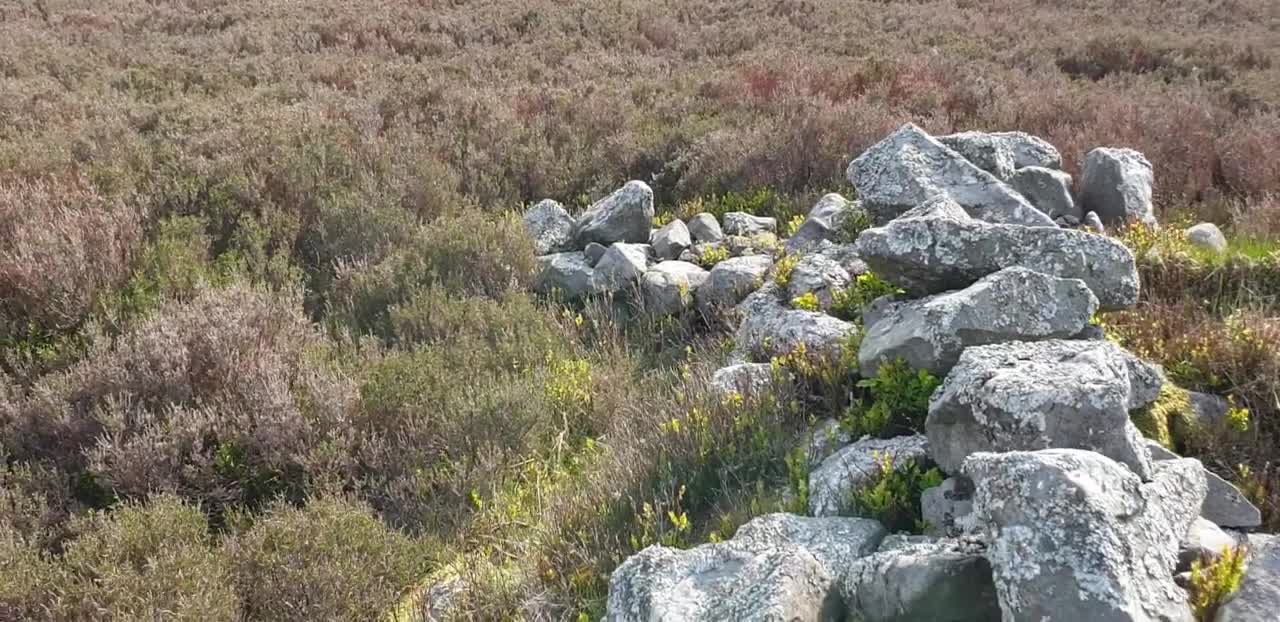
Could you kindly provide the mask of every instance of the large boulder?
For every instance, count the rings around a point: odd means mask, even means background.
[[[563,250],[572,243],[575,222],[568,212],[560,203],[548,199],[538,203],[525,212],[523,219],[526,229],[532,239],[535,251],[539,255],[545,255]]]
[[[862,558],[855,562],[840,583],[841,593],[855,620],[862,622],[906,622],[929,621],[964,622],[997,622],[1001,617],[990,565],[983,556],[984,548],[979,542],[968,540],[932,539],[928,541],[909,543]]]
[[[1261,512],[1239,489],[1216,474],[1206,469],[1204,474],[1207,482],[1207,492],[1200,511],[1202,517],[1222,527],[1235,528],[1254,528],[1261,525]],[[1181,458],[1152,439],[1147,439],[1146,445],[1153,461],[1175,460]]]
[[[642,181],[631,181],[615,192],[591,205],[576,221],[574,238],[579,248],[584,247],[591,242],[597,242],[607,246],[615,242],[644,243],[649,242],[651,224],[655,215],[653,191]]]
[[[856,251],[875,273],[902,288],[911,296],[923,296],[966,287],[981,278],[1007,267],[1018,266],[1052,276],[1082,279],[1098,298],[1103,310],[1125,309],[1138,303],[1139,278],[1134,255],[1122,242],[1105,237],[1069,229],[992,224],[971,218],[954,201],[939,197],[927,201],[887,225],[866,230],[857,238]]]
[[[977,166],[1003,180],[1017,169],[1028,167],[1041,167],[1051,169],[1061,169],[1062,159],[1057,149],[1042,139],[1023,132],[1001,132],[991,133],[970,131],[938,137],[938,141],[955,150]]]
[[[1154,180],[1152,164],[1139,152],[1131,149],[1107,148],[1097,148],[1087,154],[1080,182],[1079,198],[1083,211],[1095,211],[1105,225],[1110,226],[1138,223],[1149,225],[1156,224],[1152,201],[1152,192]]]
[[[1216,618],[1216,622],[1256,622],[1275,619],[1280,609],[1280,537],[1266,534],[1251,534],[1247,537],[1250,556],[1244,580],[1240,588],[1233,598],[1221,607]]]
[[[877,482],[882,475],[886,457],[890,460],[894,470],[900,469],[913,462],[919,465],[928,459],[929,442],[924,436],[915,435],[888,439],[864,438],[841,449],[827,458],[809,474],[809,512],[814,516],[838,516],[850,514],[856,510],[852,502],[856,492]]]
[[[846,218],[851,216],[853,211],[862,209],[857,203],[851,202],[838,193],[831,193],[822,197],[811,209],[805,221],[792,237],[787,241],[786,250],[790,253],[800,252],[823,240],[839,242]]]
[[[915,369],[923,369],[940,376],[952,369],[964,348],[1008,341],[1027,341],[1071,337],[1087,326],[1098,306],[1098,300],[1082,280],[1057,278],[1019,267],[1010,267],[985,277],[965,289],[887,305],[867,327],[859,353],[859,366],[863,377],[873,377],[881,364],[902,358]]]
[[[672,260],[676,259],[686,250],[692,247],[693,243],[690,231],[683,221],[676,219],[654,232],[651,237],[650,243],[659,259],[666,260]]]
[[[723,240],[724,234],[719,223],[713,214],[703,212],[698,214],[691,218],[687,226],[695,242],[710,243],[714,243]]]
[[[648,244],[632,244],[619,242],[611,245],[595,265],[590,287],[597,293],[612,293],[624,290],[634,285],[647,270],[652,249]]]
[[[1035,166],[1018,169],[1009,180],[1010,186],[1023,195],[1035,207],[1062,225],[1075,227],[1080,224],[1083,218],[1083,213],[1074,201],[1071,190],[1072,176],[1062,171]]]
[[[723,215],[723,230],[725,234],[732,236],[741,236],[748,237],[763,233],[774,233],[776,229],[776,218],[757,216],[743,212],[730,212]]]
[[[1094,450],[1128,466],[1144,480],[1151,477],[1151,461],[1142,437],[1129,418],[1129,412],[1157,399],[1163,379],[1160,371],[1110,342],[1051,340],[1036,342],[1014,342],[968,348],[931,399],[925,426],[934,459],[946,472],[956,472],[966,458],[973,453],[1060,448]]]
[[[556,294],[568,300],[577,300],[592,292],[593,275],[594,271],[585,254],[581,252],[565,252],[537,257],[539,269],[535,282],[535,290],[544,294]]]
[[[781,294],[776,284],[771,282],[746,298],[737,310],[742,319],[734,338],[737,352],[753,360],[767,361],[774,356],[793,353],[803,347],[807,354],[833,361],[840,360],[849,335],[857,328],[853,325],[821,312],[790,309],[780,301]]]
[[[991,174],[979,168],[914,125],[907,124],[863,153],[850,164],[847,171],[848,180],[857,188],[862,205],[876,222],[885,223],[933,197],[949,196],[974,217],[989,222],[1052,227],[1056,226],[1052,219],[1035,208],[1022,196]]]
[[[716,307],[731,307],[737,304],[750,293],[761,286],[766,275],[773,265],[773,259],[765,254],[733,258],[719,262],[710,271],[709,278],[698,291],[696,297],[699,307],[708,312]]]
[[[1194,518],[1206,487],[1198,460],[1182,460],[1160,463],[1151,483],[1144,484],[1132,471],[1100,454],[1084,450],[1054,449],[1034,452],[982,453],[971,456],[963,465],[963,473],[975,481],[974,514],[985,535],[996,588],[1005,619],[1050,622],[1093,620],[1124,621],[1192,621],[1185,592],[1172,581],[1180,542]]]
[[[647,308],[650,312],[657,314],[674,315],[688,308],[693,304],[695,293],[709,278],[709,273],[698,265],[680,261],[663,261],[653,266],[640,277],[640,289]]]

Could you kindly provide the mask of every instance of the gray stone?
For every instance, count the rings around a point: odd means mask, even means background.
[[[837,258],[825,254],[811,253],[802,256],[792,270],[788,284],[787,295],[791,300],[812,293],[816,296],[822,309],[828,309],[833,302],[834,294],[852,284],[853,278]]]
[[[972,507],[973,485],[967,478],[959,477],[946,478],[940,486],[927,489],[921,495],[922,518],[926,524],[927,535],[954,537],[972,531]]]
[[[852,504],[854,493],[878,481],[883,472],[884,458],[891,458],[894,470],[903,468],[910,462],[923,463],[928,458],[929,442],[924,436],[916,435],[889,439],[865,438],[843,448],[823,461],[809,476],[809,512],[814,516],[831,516],[848,515],[854,511]]]
[[[596,264],[591,280],[592,290],[598,293],[615,293],[633,286],[647,270],[652,248],[646,244],[632,244],[618,242],[611,245]]]
[[[1140,434],[1130,420],[1128,413],[1157,399],[1163,380],[1159,369],[1144,362],[1108,341],[1050,341],[1016,342],[968,348],[932,398],[925,424],[934,460],[947,472],[955,473],[968,455],[979,452],[1072,448],[1096,451],[1128,466],[1144,480],[1151,476],[1151,461]]]
[[[1138,303],[1139,278],[1133,254],[1122,242],[1108,238],[1070,229],[991,224],[969,218],[955,202],[938,197],[923,204],[885,226],[868,229],[859,236],[856,245],[857,253],[876,274],[904,289],[911,296],[922,296],[966,287],[981,278],[1006,267],[1019,266],[1048,275],[1083,280],[1098,298],[1103,310],[1123,309]]]
[[[592,291],[593,276],[594,270],[583,252],[565,252],[537,257],[539,269],[538,275],[535,280],[535,290],[544,294],[556,294],[568,300],[580,299]]]
[[[1240,544],[1235,537],[1225,532],[1211,521],[1198,516],[1193,522],[1181,542],[1179,549],[1177,571],[1186,571],[1191,569],[1194,562],[1199,561],[1214,562],[1220,558],[1225,550],[1234,548]]]
[[[568,212],[560,203],[548,199],[540,202],[527,210],[523,217],[525,227],[532,239],[536,254],[545,255],[567,249],[573,238],[574,221]]]
[[[749,237],[761,233],[776,233],[776,218],[757,216],[743,212],[730,212],[723,215],[723,230],[725,234],[732,236],[742,236]]]
[[[953,367],[965,348],[1008,341],[1028,341],[1071,337],[1087,326],[1098,306],[1098,300],[1082,280],[1057,278],[1018,267],[1010,267],[985,277],[965,289],[889,305],[880,312],[876,321],[867,325],[859,353],[859,366],[863,377],[873,377],[882,363],[903,359],[914,369],[923,369],[941,377]]]
[[[1016,171],[1009,181],[1010,186],[1023,195],[1032,205],[1052,218],[1058,223],[1073,227],[1079,225],[1083,218],[1083,213],[1075,203],[1071,193],[1072,179],[1070,175],[1062,171],[1039,167],[1026,167]]]
[[[1149,161],[1139,152],[1131,149],[1097,148],[1087,154],[1080,182],[1079,200],[1084,211],[1095,211],[1106,226],[1124,225],[1137,222],[1149,225],[1156,225],[1152,202],[1153,168]]]
[[[597,242],[607,246],[615,242],[645,243],[649,241],[650,229],[654,216],[653,192],[648,185],[640,181],[631,181],[615,192],[593,204],[576,221],[574,239],[581,248],[591,242]]]
[[[757,395],[769,389],[774,384],[774,372],[771,363],[737,363],[718,369],[713,375],[710,386],[721,395],[739,394],[745,396]]]
[[[1264,534],[1252,534],[1247,538],[1250,557],[1244,581],[1235,596],[1220,608],[1215,622],[1257,622],[1275,620],[1280,608],[1280,537]]]
[[[679,261],[664,261],[657,264],[644,273],[640,279],[641,292],[648,311],[656,314],[673,315],[681,312],[693,305],[695,293],[709,278],[709,273],[701,267],[691,263]]]
[[[594,242],[588,244],[583,251],[590,265],[594,267],[604,255],[607,249],[604,245]]]
[[[838,242],[848,240],[841,240],[842,230],[845,220],[855,210],[862,210],[859,205],[848,200],[840,194],[831,193],[822,197],[811,209],[805,221],[793,236],[787,241],[786,250],[790,253],[797,253],[809,248],[823,240]]]
[[[760,287],[773,263],[772,257],[762,255],[732,258],[721,262],[711,268],[708,280],[697,290],[696,301],[701,309],[708,312],[717,307],[726,308],[737,304],[750,293]]]
[[[1098,213],[1093,211],[1089,211],[1084,216],[1082,223],[1082,228],[1087,231],[1097,234],[1106,234],[1106,229]]]
[[[1043,139],[1021,132],[1006,132],[988,133],[972,131],[938,137],[939,141],[960,153],[976,165],[1001,179],[1008,179],[1008,174],[1018,169],[1028,167],[1041,167],[1051,169],[1061,169],[1062,159],[1057,149]]]
[[[657,230],[651,237],[651,244],[657,257],[661,260],[675,260],[687,249],[691,248],[693,244],[690,232],[685,223],[677,219]]]
[[[839,421],[833,418],[828,418],[817,424],[811,432],[809,443],[808,460],[810,470],[816,468],[827,458],[840,449],[850,444],[853,440],[851,436],[841,425]]]
[[[805,517],[784,513],[773,513],[754,518],[737,530],[731,541],[738,547],[759,552],[786,545],[800,546],[813,555],[833,577],[842,577],[852,563],[876,552],[888,532],[880,523],[872,519],[837,517]]]
[[[1261,525],[1261,511],[1249,501],[1239,489],[1216,474],[1206,469],[1207,493],[1200,510],[1200,516],[1222,527],[1235,528],[1253,528]],[[1156,462],[1179,459],[1177,455],[1162,446],[1156,440],[1146,439],[1146,446],[1152,458]]]
[[[712,243],[720,241],[725,237],[719,223],[713,214],[703,212],[698,214],[691,218],[687,226],[695,242],[708,242]]]
[[[1132,471],[1100,454],[1075,449],[1052,449],[1033,452],[979,453],[966,460],[961,471],[975,482],[974,515],[989,546],[986,556],[992,567],[997,592],[1005,620],[1033,620],[1047,622],[1094,620],[1136,621],[1192,621],[1185,592],[1173,582],[1179,542],[1187,531],[1206,489],[1198,460],[1163,461],[1153,469],[1153,482],[1145,484]]]
[[[840,590],[855,620],[862,622],[913,622],[934,621],[957,622],[997,622],[1001,617],[990,565],[983,556],[984,548],[978,541],[947,540],[906,544],[865,557],[855,562],[840,583]]]
[[[1205,222],[1193,226],[1186,229],[1185,234],[1192,245],[1219,254],[1226,252],[1228,244],[1224,234],[1215,224]]]
[[[914,125],[908,124],[863,153],[850,164],[847,173],[848,179],[857,188],[862,205],[876,223],[885,223],[933,197],[949,196],[974,217],[989,222],[1056,227],[1051,218],[1036,209],[1014,190],[989,173],[979,168]]]
[[[809,355],[837,362],[841,359],[847,338],[855,329],[854,325],[823,313],[791,309],[781,302],[777,285],[771,281],[740,304],[737,310],[742,319],[734,338],[737,351],[752,360],[764,362],[774,356],[796,352],[802,346]]]
[[[761,232],[749,236],[743,235],[727,235],[722,243],[730,252],[733,257],[764,254],[772,254],[778,247],[778,238],[773,232]]]

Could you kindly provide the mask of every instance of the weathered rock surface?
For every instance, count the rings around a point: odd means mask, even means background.
[[[885,457],[891,457],[894,469],[902,468],[910,462],[922,463],[928,458],[929,442],[924,436],[917,435],[888,439],[865,438],[843,448],[823,461],[809,476],[809,511],[814,516],[833,516],[846,515],[853,510],[850,504],[855,492],[878,480],[882,472],[882,462]]]
[[[1080,183],[1079,199],[1083,210],[1096,212],[1107,227],[1137,222],[1149,225],[1156,224],[1152,201],[1152,190],[1154,181],[1152,165],[1141,153],[1131,149],[1097,148],[1090,152],[1086,156]]]
[[[763,232],[750,235],[727,235],[721,244],[730,251],[732,257],[763,254],[770,254],[777,249],[779,244],[777,236],[770,232]]]
[[[596,264],[591,279],[592,290],[598,293],[618,292],[634,285],[647,270],[652,250],[648,244],[632,244],[619,242],[611,245]]]
[[[812,293],[817,297],[822,308],[826,310],[833,302],[834,294],[850,285],[854,278],[837,259],[827,254],[809,253],[801,257],[792,271],[788,284],[787,294],[791,300]]]
[[[1239,489],[1216,474],[1206,469],[1204,474],[1207,482],[1207,492],[1200,510],[1200,516],[1221,527],[1236,528],[1253,528],[1261,525],[1261,511],[1247,499]],[[1177,455],[1162,446],[1154,440],[1148,439],[1145,444],[1154,462],[1180,459]]]
[[[984,547],[977,541],[938,539],[933,541],[907,544],[862,558],[854,563],[840,584],[841,593],[855,620],[866,622],[907,622],[930,621],[965,622],[997,622],[1001,617],[990,565],[983,556]]]
[[[737,304],[750,293],[760,287],[767,273],[774,263],[770,256],[759,255],[727,259],[717,264],[710,270],[709,278],[698,291],[696,298],[700,308],[708,310],[714,307],[730,307]]]
[[[596,242],[588,243],[583,251],[591,266],[595,266],[603,256],[607,250],[607,247]]]
[[[706,212],[698,214],[691,218],[687,226],[694,241],[712,243],[721,241],[724,237],[724,234],[719,223],[714,215]]]
[[[985,533],[996,589],[1005,620],[1049,622],[1092,620],[1142,621],[1192,621],[1185,592],[1172,581],[1177,558],[1177,544],[1188,530],[1206,487],[1198,460],[1164,461],[1154,471],[1154,481],[1147,484],[1121,465],[1095,452],[1065,449],[1030,452],[973,454],[964,464],[963,473],[975,481],[974,514]]]
[[[770,388],[774,381],[774,373],[771,363],[737,363],[718,369],[713,375],[711,382],[711,387],[721,394],[726,395],[735,393],[746,396],[758,394]]]
[[[797,232],[787,241],[786,250],[790,253],[800,252],[823,240],[839,241],[843,224],[852,211],[862,209],[855,203],[851,202],[838,193],[829,193],[821,198],[811,209],[806,219]]]
[[[908,124],[866,151],[851,163],[847,172],[848,179],[857,188],[862,205],[877,223],[885,223],[933,197],[948,196],[975,218],[989,222],[1056,227],[1052,219],[1035,208],[1022,196],[991,174],[979,168],[914,125]]]
[[[876,274],[906,290],[909,295],[922,296],[966,287],[981,278],[1004,268],[1018,266],[1052,276],[1082,279],[1098,298],[1103,310],[1125,309],[1137,303],[1139,288],[1139,278],[1133,253],[1119,241],[1070,229],[991,224],[969,218],[956,202],[935,197],[885,226],[868,229],[857,238],[856,252]]]
[[[1219,610],[1216,622],[1257,622],[1276,619],[1277,614],[1280,610],[1280,537],[1274,535],[1258,534],[1251,534],[1248,538],[1250,557],[1244,580],[1237,594]]]
[[[693,304],[695,293],[709,278],[709,273],[701,267],[691,263],[679,261],[664,261],[657,264],[644,273],[640,279],[640,288],[648,311],[659,314],[674,315],[688,308]]]
[[[1235,537],[1227,533],[1212,522],[1201,517],[1197,517],[1190,526],[1179,547],[1177,572],[1190,570],[1195,561],[1204,560],[1214,561],[1220,558],[1224,550],[1233,548],[1240,544]]]
[[[796,352],[802,345],[808,354],[839,361],[849,334],[855,329],[854,325],[823,313],[791,309],[781,302],[777,284],[770,282],[739,304],[738,312],[742,319],[734,338],[737,351],[753,360],[766,361],[774,356]]]
[[[640,181],[631,181],[618,190],[590,206],[576,221],[574,238],[577,245],[582,247],[591,242],[597,242],[607,246],[615,242],[645,243],[649,241],[650,229],[654,215],[653,192],[648,185]]]
[[[1088,324],[1098,306],[1097,299],[1083,280],[1058,278],[1019,267],[1010,267],[985,277],[965,289],[887,305],[867,327],[859,353],[860,371],[864,377],[873,377],[881,364],[902,358],[915,369],[924,369],[941,376],[952,368],[965,348],[1008,341],[1030,341],[1055,338],[1067,338],[1077,334]]]
[[[950,477],[939,486],[927,489],[921,494],[922,518],[927,525],[926,530],[927,535],[956,537],[973,530],[971,517],[972,511],[973,483],[964,477]]]
[[[1062,159],[1057,149],[1042,139],[1023,132],[1001,132],[989,133],[972,131],[938,137],[939,141],[960,153],[976,165],[1002,179],[1007,179],[1009,175],[1003,173],[1026,167],[1040,167],[1052,169],[1061,169]]]
[[[1151,461],[1140,434],[1129,419],[1129,412],[1157,399],[1163,380],[1160,370],[1142,361],[1108,341],[1051,341],[1017,342],[968,348],[932,398],[925,425],[934,459],[946,472],[956,472],[968,455],[981,452],[1069,448],[1096,451],[1128,466],[1144,480],[1151,478]]]
[[[574,221],[568,212],[560,203],[549,199],[541,201],[526,211],[523,218],[526,229],[533,242],[535,252],[539,255],[545,255],[563,250],[572,242],[573,237]]]
[[[1085,214],[1082,223],[1082,228],[1093,233],[1100,234],[1104,234],[1106,229],[1099,215],[1095,211],[1090,211]]]
[[[743,212],[730,212],[723,215],[723,230],[725,234],[732,236],[750,236],[762,233],[774,233],[776,229],[776,218],[757,216]]]
[[[833,418],[829,418],[818,423],[811,432],[808,455],[809,469],[816,468],[827,458],[840,449],[850,444],[854,440],[848,432],[843,429],[839,421]]]
[[[653,233],[650,243],[657,257],[662,260],[673,260],[678,258],[682,253],[693,246],[691,234],[684,222],[677,219],[664,226]]]
[[[1195,246],[1216,253],[1222,253],[1227,250],[1228,244],[1224,234],[1215,224],[1205,222],[1193,226],[1186,229],[1185,233],[1190,243]]]
[[[784,513],[772,513],[755,518],[739,528],[731,540],[736,546],[755,551],[765,551],[782,545],[797,545],[810,552],[833,577],[842,577],[849,565],[859,559],[876,552],[887,531],[878,521],[862,518],[830,517],[805,517]]]
[[[1080,224],[1083,218],[1083,213],[1076,204],[1071,193],[1072,179],[1070,175],[1062,171],[1040,167],[1032,166],[1019,169],[1015,171],[1009,181],[1010,186],[1020,193],[1035,207],[1061,225],[1074,227]]]
[[[535,290],[545,294],[555,293],[569,300],[579,299],[592,291],[593,269],[584,253],[578,252],[565,252],[538,257],[539,272],[535,282]]]

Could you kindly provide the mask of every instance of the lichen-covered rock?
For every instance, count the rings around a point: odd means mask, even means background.
[[[773,264],[772,258],[764,255],[756,255],[729,259],[717,263],[710,271],[709,277],[702,287],[698,289],[696,299],[699,307],[708,312],[717,307],[727,308],[737,304],[753,291],[761,286],[766,275]]]
[[[885,457],[891,458],[894,469],[904,468],[910,462],[921,463],[928,459],[929,442],[923,435],[915,435],[888,439],[864,438],[845,447],[827,458],[816,468],[811,471],[809,477],[809,512],[814,516],[833,516],[848,515],[854,510],[852,504],[854,493],[878,481],[882,473],[882,464]]]
[[[1128,466],[1144,480],[1151,476],[1151,461],[1140,434],[1129,419],[1129,412],[1155,401],[1163,381],[1160,370],[1144,362],[1109,341],[1053,341],[1015,342],[968,348],[932,398],[925,426],[934,459],[946,472],[956,472],[967,456],[980,452],[1072,448],[1096,451]]]
[[[592,291],[593,268],[583,252],[565,252],[537,257],[539,271],[535,281],[535,290],[541,293],[558,295],[568,300],[580,299]]]
[[[1179,548],[1177,572],[1189,571],[1195,561],[1215,561],[1220,558],[1225,550],[1233,548],[1240,544],[1234,536],[1227,533],[1211,521],[1198,516],[1188,529],[1180,544]]]
[[[853,277],[838,260],[828,254],[810,253],[802,256],[792,270],[788,283],[787,294],[792,300],[810,293],[815,295],[823,309],[829,308],[833,302],[835,293],[848,287],[853,282]]]
[[[599,293],[609,293],[618,292],[633,286],[647,270],[652,250],[648,244],[632,244],[619,242],[611,245],[596,264],[591,279],[592,291]]]
[[[526,211],[523,218],[526,229],[532,239],[535,251],[539,255],[545,255],[567,249],[573,238],[574,221],[568,212],[560,203],[549,199],[541,201]]]
[[[873,377],[882,363],[903,359],[915,369],[923,369],[940,376],[952,369],[964,348],[1008,341],[1030,341],[1055,338],[1067,338],[1077,334],[1088,324],[1098,306],[1098,300],[1082,280],[1057,278],[1019,267],[1010,267],[985,277],[965,289],[887,305],[866,328],[859,352],[859,366],[863,377]]]
[[[955,537],[971,531],[974,527],[971,523],[973,487],[972,482],[963,477],[952,477],[945,479],[941,485],[924,490],[921,495],[922,518],[926,524],[926,533],[930,535]]]
[[[855,329],[854,325],[823,313],[792,309],[782,304],[777,284],[770,282],[742,302],[737,310],[742,319],[735,336],[736,351],[752,360],[767,361],[774,356],[796,352],[802,345],[808,355],[822,357],[835,361],[840,360],[848,337]]]
[[[840,449],[850,444],[854,440],[851,436],[841,425],[839,421],[833,418],[828,418],[818,423],[811,432],[809,441],[808,462],[810,469],[816,468],[827,458]]]
[[[672,315],[682,312],[693,304],[695,293],[709,278],[709,273],[701,267],[691,263],[679,261],[664,261],[655,265],[643,274],[640,279],[640,289],[648,311],[655,314]]]
[[[812,554],[833,577],[842,577],[852,563],[859,559],[876,552],[887,532],[880,523],[872,519],[839,517],[805,517],[784,513],[773,513],[754,518],[737,530],[731,541],[738,547],[756,551],[764,551],[784,545],[797,545]]]
[[[723,215],[723,230],[725,234],[732,236],[741,236],[748,237],[762,233],[774,233],[776,229],[776,218],[757,216],[743,212],[730,212]]]
[[[933,197],[948,196],[975,218],[990,222],[1052,227],[1057,227],[1052,219],[1035,208],[1014,190],[989,173],[976,166],[914,125],[907,124],[866,151],[852,162],[847,171],[848,180],[857,188],[862,205],[877,223],[885,223]]]
[[[929,621],[964,622],[997,622],[1001,617],[990,565],[983,556],[984,546],[974,540],[933,539],[928,541],[906,544],[865,557],[855,562],[840,583],[841,592],[854,620],[861,622],[906,622]]]
[[[1083,213],[1074,201],[1071,191],[1072,177],[1063,171],[1033,166],[1019,169],[1013,174],[1008,183],[1035,207],[1049,216],[1061,225],[1074,227],[1080,224],[1083,218]]]
[[[1239,489],[1216,474],[1206,469],[1207,492],[1200,510],[1200,516],[1221,527],[1236,528],[1253,528],[1261,525],[1261,511],[1249,501]],[[1177,455],[1167,449],[1154,440],[1148,439],[1145,444],[1154,462],[1180,459]]]
[[[1179,543],[1192,521],[1206,488],[1198,460],[1167,461],[1154,468],[1154,481],[1144,484],[1132,471],[1096,452],[1068,449],[1053,449],[1038,452],[977,453],[965,461],[962,471],[975,482],[974,517],[985,533],[996,589],[1005,620],[1047,622],[1095,620],[1136,621],[1192,621],[1185,592],[1172,581]]]
[[[1023,132],[1003,132],[989,133],[972,131],[938,137],[938,141],[958,152],[977,166],[1001,179],[1008,179],[1008,175],[1018,169],[1028,167],[1041,167],[1051,169],[1061,169],[1062,159],[1057,149],[1042,139]]]
[[[1185,231],[1188,241],[1195,246],[1216,253],[1223,253],[1227,250],[1228,244],[1224,234],[1215,224],[1205,222],[1190,227]]]
[[[650,243],[655,253],[660,260],[673,260],[678,258],[682,253],[693,246],[691,234],[684,222],[677,219],[657,230],[651,237]]]
[[[1106,226],[1124,225],[1137,222],[1149,225],[1156,224],[1152,202],[1153,168],[1149,161],[1139,152],[1131,149],[1097,148],[1086,155],[1080,183],[1079,199],[1083,210],[1096,212]]]
[[[885,226],[868,229],[857,238],[856,252],[876,274],[906,290],[909,295],[922,296],[964,288],[983,277],[1008,267],[1019,266],[1048,275],[1083,280],[1098,298],[1103,310],[1125,309],[1138,303],[1139,277],[1133,253],[1119,241],[1070,229],[991,224],[968,217],[957,203],[945,198],[935,198],[924,203]]]
[[[841,235],[841,229],[846,218],[855,210],[861,210],[860,206],[837,193],[831,193],[822,197],[811,209],[805,221],[792,237],[787,241],[786,248],[788,253],[797,253],[809,248],[823,240],[838,241]]]
[[[737,394],[747,396],[759,394],[771,387],[774,381],[774,372],[771,363],[737,363],[718,369],[713,375],[710,386],[721,395]]]
[[[687,226],[694,241],[697,242],[714,243],[723,240],[724,234],[719,223],[714,215],[706,212],[698,214],[691,218]]]
[[[1277,614],[1280,610],[1280,537],[1266,534],[1251,534],[1247,537],[1250,556],[1245,578],[1238,592],[1218,612],[1216,622],[1257,622],[1276,619]]]
[[[577,219],[574,236],[576,244],[581,248],[592,242],[597,242],[607,246],[615,242],[648,243],[654,214],[653,192],[648,185],[640,181],[631,181],[615,192],[593,204]]]

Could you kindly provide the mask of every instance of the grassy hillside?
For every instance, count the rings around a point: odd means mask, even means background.
[[[1161,364],[1181,387],[1229,396],[1251,415],[1247,433],[1201,438],[1185,449],[1242,485],[1280,528],[1280,353],[1280,4],[1270,0],[1097,1],[623,0],[238,1],[24,0],[0,4],[0,619],[179,619],[224,620],[413,619],[432,585],[459,577],[455,606],[468,619],[598,619],[610,570],[629,553],[656,541],[680,546],[727,536],[750,515],[794,504],[804,468],[791,454],[808,423],[833,408],[811,389],[848,382],[849,369],[810,371],[810,382],[754,402],[720,401],[705,393],[706,376],[725,358],[725,334],[712,318],[639,319],[604,304],[565,309],[530,294],[534,257],[516,210],[546,196],[579,208],[633,178],[651,182],[662,212],[746,210],[791,219],[827,191],[854,193],[842,176],[848,160],[907,120],[937,134],[961,129],[1026,130],[1056,144],[1074,174],[1088,149],[1108,144],[1139,149],[1154,163],[1162,233],[1131,232],[1124,238],[1140,254],[1145,288],[1142,308],[1101,319],[1112,337]],[[1228,255],[1210,258],[1186,247],[1177,222],[1217,221],[1233,241]]]

